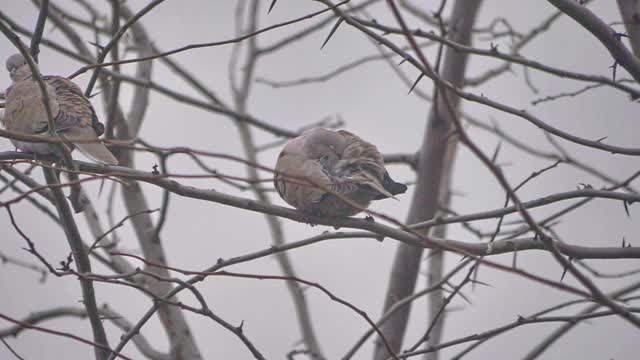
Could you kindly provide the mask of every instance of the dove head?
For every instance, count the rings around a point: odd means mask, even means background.
[[[325,168],[332,168],[338,161],[347,144],[345,139],[339,134],[333,131],[320,128],[305,130],[302,134],[288,143],[284,150],[286,153],[298,154],[310,159],[319,160]]]
[[[25,58],[23,55],[18,53],[10,56],[6,62],[6,67],[10,74],[10,78],[14,81],[18,81],[26,79],[27,77],[31,75],[31,71]]]

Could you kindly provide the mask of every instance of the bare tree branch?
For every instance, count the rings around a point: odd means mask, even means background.
[[[453,166],[453,158],[448,156],[455,150],[450,149],[449,135],[451,127],[451,120],[443,110],[442,98],[438,97],[430,113],[420,151],[417,174],[417,182],[406,223],[413,224],[434,217],[436,213],[441,191],[446,180],[447,168]],[[406,297],[413,293],[423,251],[413,246],[399,245],[395,256],[388,287],[385,297],[384,312],[388,311],[398,300]],[[458,42],[466,44],[470,42],[470,30],[473,25],[476,13],[482,1],[474,1],[470,4],[464,1],[455,1],[451,21],[457,24],[454,31],[449,35]],[[389,338],[394,352],[400,352],[411,308],[407,306],[395,314],[383,327],[383,333]],[[461,86],[464,76],[466,65],[466,54],[447,49],[444,62],[443,77],[457,86]],[[386,351],[378,346],[375,351],[374,359],[382,360],[387,358]]]
[[[63,337],[69,338],[79,342],[84,343],[93,347],[98,351],[108,353],[112,351],[109,347],[99,343],[90,341],[78,336],[72,334],[51,329],[45,328],[22,322],[18,320],[4,314],[0,313],[0,318],[4,320],[8,321],[25,328],[35,330],[42,332],[47,333],[58,336]],[[117,358],[128,360],[133,360],[125,355],[118,354]]]
[[[640,2],[633,0],[618,0],[617,3],[628,34],[629,41],[636,58],[640,57]]]
[[[12,336],[17,336],[28,328],[23,324],[34,325],[41,322],[62,317],[76,317],[84,320],[87,316],[86,309],[75,307],[58,307],[56,308],[34,312],[28,316],[18,321],[15,326],[0,330],[0,338]],[[137,334],[132,340],[144,356],[151,360],[170,360],[169,356],[154,349],[143,335]],[[131,325],[128,321],[119,314],[108,307],[104,306],[99,309],[100,315],[104,317],[123,330],[127,332]]]
[[[39,46],[45,26],[49,4],[48,0],[43,0],[40,6],[40,10],[37,21],[36,26],[34,30],[34,35],[31,42],[30,47],[30,53],[33,58],[37,63],[38,57],[40,51]]]
[[[105,289],[81,308],[52,308],[18,320],[0,313],[0,321],[7,321],[0,338],[32,329],[80,342],[114,360],[131,341],[147,359],[198,359],[210,356],[211,344],[194,342],[202,336],[193,332],[206,322],[224,332],[221,339],[214,338],[217,352],[229,350],[228,337],[250,358],[327,359],[340,351],[325,333],[335,319],[321,318],[325,303],[307,302],[305,287],[316,288],[366,321],[365,332],[346,350],[345,360],[368,345],[377,359],[421,357],[434,360],[459,346],[458,360],[500,335],[522,336],[526,324],[566,325],[531,340],[530,359],[537,358],[577,323],[611,316],[640,326],[637,289],[632,259],[640,259],[633,223],[640,194],[637,188],[640,169],[632,163],[640,151],[622,130],[610,128],[612,142],[592,133],[603,124],[566,121],[568,112],[584,115],[583,104],[595,98],[611,118],[623,117],[640,95],[636,77],[640,10],[636,0],[618,0],[618,13],[608,25],[586,6],[590,0],[550,0],[551,12],[531,12],[530,27],[487,5],[481,24],[474,20],[480,1],[437,1],[430,5],[413,0],[326,0],[274,7],[271,13],[256,0],[240,0],[236,6],[206,4],[229,13],[214,13],[215,24],[182,23],[177,46],[158,25],[175,4],[154,0],[132,10],[126,2],[77,0],[57,6],[53,0],[31,0],[35,5],[23,27],[13,7],[0,11],[0,30],[28,60],[36,82],[43,86],[36,60],[41,49],[58,53],[51,60],[63,59],[79,64],[73,76],[90,71],[88,91],[100,95],[106,134],[104,142],[121,162],[118,167],[73,160],[51,123],[60,121],[49,113],[49,134],[31,135],[0,129],[0,137],[59,149],[50,157],[6,150],[0,157],[0,203],[25,252],[0,248],[0,262],[18,277],[41,273],[50,288],[61,279],[79,281],[86,300],[87,284]],[[385,119],[404,137],[374,144],[389,150],[384,163],[411,167],[388,166],[390,174],[403,171],[413,192],[413,203],[397,203],[393,211],[409,211],[409,223],[401,222],[395,213],[357,206],[367,218],[322,217],[273,204],[273,153],[309,127],[345,128],[358,134],[384,131],[372,110],[401,115]],[[174,232],[184,206],[211,206],[241,222],[262,213],[268,235],[242,228],[269,246],[212,261],[200,272],[173,265],[162,240]],[[291,259],[307,257],[337,241],[356,256],[365,248],[352,239],[366,239],[369,247],[386,239],[401,248],[391,271],[390,293],[400,283],[405,293],[378,300],[358,287],[363,303],[350,302],[329,290],[335,285],[304,280],[315,265],[304,260],[294,269]],[[270,293],[289,290],[292,299],[289,334],[299,339],[272,353],[263,352],[264,330],[257,332],[255,318],[242,316],[248,323],[226,321],[227,314],[215,310],[202,281],[213,276],[254,279],[285,282]],[[518,316],[494,328],[478,322],[469,334],[441,330],[458,317],[448,315],[459,307],[457,298],[476,305],[492,290],[471,293],[465,286],[488,285],[483,265],[518,278],[533,288],[549,289],[569,299],[527,316]],[[201,110],[204,121],[232,120],[239,136],[218,141],[229,129],[210,129],[215,150],[194,143],[164,144],[175,136],[164,126],[172,104],[187,112]],[[539,51],[563,46],[555,24],[566,14],[581,25],[567,39],[591,56],[603,44],[613,59],[613,80],[604,68],[584,72],[562,69],[559,60]],[[32,236],[60,225],[72,244],[72,251],[58,266]],[[148,305],[140,318],[128,319],[96,303],[109,302],[115,289],[133,290],[132,301]],[[97,320],[121,335],[113,349],[84,333],[70,334],[63,326],[84,318],[94,331]],[[400,142],[414,137],[416,122],[398,122],[419,116],[421,104],[432,107],[419,151],[415,154]],[[291,176],[291,181],[332,194],[350,204],[351,200],[311,179]],[[71,191],[73,209],[84,209],[85,227],[77,225],[62,194]],[[6,354],[17,358],[35,351],[3,341]],[[407,316],[414,301],[428,306],[429,318]],[[42,229],[21,224],[20,217],[32,213],[44,220]],[[364,310],[382,299],[387,309],[377,320]],[[465,146],[463,170],[452,167],[459,145]],[[490,194],[506,200],[497,208],[477,200]],[[271,260],[278,261],[282,274],[257,271]],[[160,351],[153,331],[167,334],[168,350]],[[353,110],[358,95],[372,93],[375,100]],[[542,254],[546,270],[531,265],[532,250]],[[588,213],[606,206],[608,212],[591,225]],[[51,329],[34,325],[51,314],[57,318]],[[406,325],[421,331],[415,339],[403,340]],[[603,223],[607,232],[591,233],[582,228]],[[227,272],[231,265],[251,266],[252,272]],[[89,255],[105,273],[87,271]],[[613,293],[602,292],[615,282],[628,285]],[[468,57],[479,73],[464,75]],[[230,244],[199,244],[221,252]],[[33,169],[42,168],[50,180],[45,184]],[[426,288],[415,291],[415,280],[425,277]],[[569,306],[587,304],[582,313],[571,313]],[[191,31],[202,25],[216,31],[195,34]],[[327,81],[340,87],[315,87],[310,84]],[[19,306],[29,314],[36,298]],[[501,315],[514,309],[512,302],[505,301]],[[37,278],[30,276],[24,286],[37,287]],[[377,55],[366,54],[367,42],[377,50]],[[615,78],[621,67],[633,75]],[[385,94],[361,87],[376,84]],[[371,62],[382,59],[392,72]],[[459,172],[465,176],[451,186],[451,179]],[[292,242],[290,233],[308,232]],[[143,127],[143,122],[152,114],[156,121]],[[160,326],[148,322],[157,313]],[[499,187],[482,188],[493,179]],[[244,310],[231,302],[232,313]],[[610,101],[623,101],[618,111]],[[16,34],[31,41],[26,47]],[[299,118],[301,108],[311,119]],[[338,104],[325,101],[339,95]],[[299,224],[321,225],[312,230]],[[160,45],[174,43],[167,52]],[[563,276],[547,276],[549,269]],[[98,196],[88,192],[100,186]]]
[[[629,51],[620,40],[616,33],[606,24],[587,8],[579,3],[569,0],[549,0],[547,1],[565,13],[576,21],[583,27],[590,32],[607,48],[614,60],[627,70],[633,78],[640,82],[640,60]]]

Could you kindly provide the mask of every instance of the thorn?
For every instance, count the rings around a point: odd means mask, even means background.
[[[477,280],[479,271],[479,266],[477,265],[478,263],[476,262],[473,267],[473,278],[469,280],[472,284],[472,291],[475,291],[476,283],[478,283],[481,281]]]
[[[103,92],[99,91],[97,92],[96,92],[92,94],[89,95],[89,99],[91,99],[96,96],[102,93]]]
[[[239,326],[235,328],[235,331],[240,334],[244,333],[243,332],[243,330],[244,320],[242,320],[240,325]]]
[[[104,50],[104,46],[101,45],[97,43],[93,42],[89,41],[91,42],[87,42],[91,45],[99,49],[101,50],[99,51],[103,51]]]
[[[273,0],[270,5],[268,11],[268,15],[271,12],[275,5],[277,1],[278,0]]]
[[[616,59],[613,64],[609,67],[613,69],[612,76],[612,81],[616,82],[616,73],[618,62]]]
[[[629,206],[629,203],[625,200],[623,200],[623,203],[624,209],[628,217],[630,218],[630,214],[628,206]]]
[[[561,276],[560,281],[562,281],[565,276],[568,269],[568,265],[570,264],[573,259],[570,257],[568,257],[568,260],[569,264],[565,267]]]
[[[418,77],[414,82],[411,87],[408,93],[408,94],[412,94],[411,93],[417,85],[422,78],[424,77],[424,73],[421,73]]]
[[[488,287],[492,287],[493,286],[485,282],[474,279],[471,279],[473,280],[469,280],[473,283],[486,286]]]
[[[493,163],[495,163],[499,153],[501,146],[502,141],[499,141],[496,147],[492,156],[491,161]]]
[[[626,247],[625,241],[626,241],[625,237],[623,236],[622,242],[622,246],[621,246],[622,248]]]
[[[595,141],[597,142],[601,142],[607,138],[609,136],[605,136],[605,137],[600,138]]]
[[[462,299],[470,305],[473,305],[471,300],[461,291],[459,291],[458,294]]]
[[[612,29],[613,33],[613,36],[619,41],[621,41],[621,38],[624,37],[629,38],[629,35],[626,33],[621,33],[617,32]]]
[[[339,26],[344,20],[341,16],[332,28],[327,37],[323,43],[321,47],[322,50],[324,47],[336,31]]]

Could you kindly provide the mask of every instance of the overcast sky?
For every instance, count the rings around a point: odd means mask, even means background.
[[[248,101],[248,112],[278,126],[294,129],[338,113],[346,122],[345,128],[376,144],[383,153],[413,153],[419,146],[430,104],[411,94],[385,61],[376,60],[325,83],[278,89],[256,83]],[[637,148],[637,106],[619,91],[597,89],[577,97],[531,106],[532,99],[582,88],[585,84],[530,71],[537,95],[525,83],[522,67],[515,66],[514,71],[471,91],[531,112],[550,124],[591,140],[607,136],[606,143]],[[263,215],[217,204],[172,196],[168,221],[161,236],[171,265],[199,271],[215,263],[217,258],[228,258],[267,248],[271,242]],[[396,242],[388,239],[382,243],[360,239],[344,239],[309,246],[289,253],[300,277],[321,284],[366,311],[373,319],[379,318]],[[214,278],[197,285],[214,312],[235,325],[244,321],[244,333],[268,359],[282,359],[301,340],[291,299],[283,282]],[[456,297],[447,318],[443,340],[455,339],[501,325],[574,297],[509,274],[482,267],[478,279],[493,286],[465,290],[471,305]],[[228,118],[181,104],[154,92],[140,136],[154,145],[189,147],[244,156],[235,125]],[[234,1],[165,1],[141,20],[158,47],[166,50],[193,43],[224,40],[234,37]],[[329,28],[259,61],[255,75],[273,80],[290,80],[323,74],[345,63],[378,52],[363,34],[343,23],[326,47],[319,50]],[[610,76],[612,60],[606,49],[573,21],[565,17],[523,51],[523,55],[561,69]],[[624,239],[634,245],[640,244],[639,210],[632,206],[630,219],[618,201],[597,200],[567,216],[554,228],[564,241],[577,245],[616,246]],[[70,277],[38,283],[38,273],[4,264],[0,269],[0,312],[19,318],[55,306],[81,306],[78,282]],[[616,317],[582,323],[545,353],[543,359],[631,359],[637,356],[638,330]],[[329,359],[341,357],[368,327],[362,318],[312,288],[306,292],[319,341]],[[455,166],[453,185],[453,209],[462,214],[501,207],[505,196],[491,174],[465,149],[461,150]],[[12,207],[18,222],[52,264],[64,259],[69,251],[63,231],[25,201]],[[229,46],[193,50],[172,56],[230,103],[228,75]],[[26,359],[86,359],[93,356],[92,348],[67,339],[30,331],[7,341]],[[528,325],[491,340],[466,357],[470,359],[520,359],[559,324]],[[481,9],[477,25],[486,27],[495,17],[505,17],[518,31],[525,32],[556,10],[546,2],[487,0]],[[250,353],[236,337],[208,319],[186,314],[205,359],[250,359]],[[525,200],[574,189],[582,182],[601,188],[605,183],[565,164],[523,187],[520,197]],[[553,150],[539,129],[523,120],[479,105],[463,103],[465,111],[484,121],[496,121],[502,129],[540,149]],[[622,180],[638,169],[639,159],[585,148],[559,141],[571,154],[613,177]],[[98,300],[135,322],[150,307],[150,301],[132,289],[96,283]],[[530,157],[504,144],[498,159],[512,185],[552,162]],[[267,0],[262,0],[261,27],[298,17],[322,8],[314,1],[280,0],[271,14],[266,15]],[[518,254],[518,265],[541,276],[559,280],[562,270],[547,253],[531,252]],[[0,211],[0,252],[34,262],[24,250],[24,241],[13,231],[5,211]],[[39,60],[42,73],[68,75],[81,65],[43,46]],[[0,10],[28,28],[34,27],[38,12],[29,1],[0,0]],[[406,343],[412,343],[426,330],[426,301],[415,302]],[[198,95],[156,61],[152,79],[179,92]],[[406,193],[397,202],[390,200],[375,203],[374,209],[404,220],[412,194]],[[236,271],[278,275],[276,259],[270,257],[229,268]],[[284,221],[287,241],[300,240],[329,229]],[[167,338],[155,317],[141,331],[160,351],[168,348]],[[90,337],[88,321],[54,320],[42,325]],[[620,21],[614,1],[595,1],[591,9],[607,22]],[[252,197],[212,179],[180,182],[246,197]],[[596,268],[611,272],[639,266],[636,260],[591,261]],[[258,42],[264,45],[311,24],[314,20],[266,33]],[[129,225],[118,230],[124,251],[139,253],[138,244]],[[242,165],[211,158],[208,163],[219,171],[244,177]],[[490,153],[500,140],[477,128],[468,132]],[[500,62],[472,57],[467,74],[476,75]],[[177,157],[169,163],[172,172],[197,172],[197,168],[185,157]],[[396,180],[413,181],[413,172],[400,164],[388,167]],[[86,187],[99,210],[106,209],[107,191],[98,196],[97,183]],[[160,206],[162,192],[151,186],[143,186],[152,209]],[[371,10],[378,20],[394,25],[383,2]],[[472,242],[476,238],[454,225],[447,237]],[[68,45],[60,31],[47,24],[44,36]],[[260,154],[260,162],[273,167],[279,148]],[[155,159],[139,154],[135,167],[150,171]],[[613,290],[634,279],[601,282],[603,290]],[[111,345],[117,344],[121,331],[106,322]],[[16,51],[4,37],[0,41],[2,59]],[[539,219],[561,208],[565,203],[532,212]],[[373,346],[370,340],[355,358],[370,359]],[[91,241],[83,216],[76,216],[87,243]],[[125,86],[121,95],[123,106],[129,107],[131,88]],[[274,140],[271,135],[255,130],[258,144]],[[460,257],[447,254],[446,268],[457,266]],[[91,99],[100,115],[105,118],[100,96]],[[139,359],[140,355],[130,342],[124,353]],[[491,259],[510,265],[513,255],[502,255]],[[57,2],[85,16],[70,0]],[[440,1],[419,1],[432,12]],[[13,150],[9,140],[0,139],[0,150]],[[127,215],[118,199],[115,219]],[[74,80],[82,87],[88,82],[88,72]],[[135,11],[147,2],[131,0],[127,2]],[[445,359],[464,348],[457,347],[444,350]],[[424,79],[418,87],[429,93],[432,85]],[[496,225],[494,220],[477,224],[486,230]],[[0,358],[12,358],[8,351],[0,345]],[[405,64],[403,68],[413,80],[417,73]],[[500,40],[498,49],[508,51],[508,40]],[[11,84],[6,71],[0,78],[5,87]],[[83,40],[93,41],[93,34],[82,31]],[[0,197],[2,202],[15,196],[5,192]],[[423,289],[426,282],[422,275],[416,288]],[[287,206],[277,196],[272,197],[276,204]],[[95,272],[108,271],[95,263]],[[193,302],[185,292],[180,300]],[[617,77],[629,77],[619,68]],[[402,45],[401,37],[391,38]],[[0,320],[0,329],[9,324]]]

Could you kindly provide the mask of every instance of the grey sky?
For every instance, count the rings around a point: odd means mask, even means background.
[[[383,153],[413,153],[420,144],[429,105],[412,95],[384,61],[369,63],[328,82],[278,90],[255,83],[249,102],[249,112],[270,123],[295,130],[328,115],[341,114],[350,130],[378,146]],[[607,136],[606,143],[637,148],[637,107],[623,93],[607,89],[532,107],[531,99],[578,89],[585,85],[532,71],[531,78],[540,93],[536,95],[525,85],[522,68],[514,65],[514,71],[482,87],[468,90],[531,112],[552,125],[592,140]],[[171,200],[169,220],[162,234],[170,265],[199,271],[221,258],[229,258],[269,247],[268,228],[261,214],[175,196]],[[322,284],[367,312],[374,319],[379,317],[396,242],[388,239],[381,244],[369,239],[334,240],[290,252],[299,277]],[[214,278],[198,285],[214,312],[235,325],[244,320],[244,332],[269,359],[281,359],[301,340],[290,297],[283,282]],[[473,304],[456,299],[446,321],[444,341],[489,329],[573,297],[515,276],[482,267],[478,278],[493,286],[465,290]],[[193,108],[154,93],[140,136],[154,145],[183,146],[243,156],[236,128],[228,118]],[[159,48],[166,50],[192,43],[229,39],[234,36],[234,1],[166,1],[141,20]],[[259,62],[256,75],[274,80],[287,80],[323,74],[347,62],[378,52],[362,34],[344,23],[323,50],[319,50],[328,28]],[[610,76],[611,57],[593,37],[569,18],[563,18],[522,52],[525,56],[564,69]],[[615,246],[624,238],[633,244],[640,244],[637,208],[631,205],[629,219],[618,201],[597,200],[565,218],[556,228],[563,240],[573,244]],[[637,355],[638,330],[616,317],[582,323],[545,354],[544,359],[630,359]],[[36,273],[9,265],[0,266],[0,311],[16,317],[55,306],[81,305],[78,282],[72,278],[54,279],[39,285]],[[368,327],[364,320],[312,288],[306,292],[321,345],[330,360],[341,357]],[[453,188],[465,196],[454,196],[453,208],[462,214],[501,207],[505,196],[491,174],[465,149],[461,149],[455,166]],[[230,97],[227,67],[231,46],[188,51],[172,57],[195,73],[227,101]],[[18,222],[52,263],[62,260],[69,252],[63,232],[24,201],[12,207]],[[90,347],[46,334],[27,332],[8,342],[26,359],[87,359],[94,355]],[[250,354],[235,336],[209,320],[186,314],[205,359],[250,359]],[[558,324],[528,326],[497,337],[470,354],[467,359],[512,359],[521,357]],[[486,25],[498,15],[506,18],[523,33],[555,11],[547,2],[486,0],[481,10],[478,25]],[[574,189],[583,182],[600,188],[605,183],[564,164],[520,190],[525,200]],[[521,119],[475,104],[464,103],[464,110],[482,120],[494,119],[501,128],[541,149],[553,150],[540,130]],[[638,159],[580,147],[561,141],[568,152],[620,180],[638,170]],[[135,323],[151,303],[133,289],[96,283],[98,298]],[[512,185],[552,162],[532,158],[504,144],[498,159]],[[262,27],[321,9],[312,1],[281,0],[267,17],[265,0],[260,21]],[[518,266],[554,280],[563,272],[548,253],[519,253]],[[4,209],[0,214],[0,252],[34,262],[22,249],[24,242],[12,229]],[[40,59],[42,73],[68,75],[81,66],[43,46]],[[21,24],[32,29],[38,14],[29,1],[0,0],[0,9]],[[415,302],[406,343],[413,343],[426,328],[425,300]],[[197,94],[156,61],[152,78],[176,91]],[[404,220],[411,197],[407,193],[397,202],[391,200],[375,203],[374,209]],[[283,221],[288,241],[300,240],[329,229]],[[235,271],[275,274],[280,270],[272,257],[231,268]],[[54,320],[42,325],[91,337],[88,321]],[[142,332],[159,349],[166,351],[168,344],[158,320],[153,318]],[[609,23],[620,19],[613,1],[595,1],[591,9]],[[639,266],[637,260],[591,261],[600,270],[614,272]],[[247,197],[251,196],[212,180],[179,180],[184,183]],[[496,137],[472,127],[469,132],[489,154],[499,141]],[[243,165],[212,158],[207,163],[222,172],[244,176]],[[307,22],[266,33],[258,42],[264,45],[311,23]],[[119,230],[123,249],[136,254],[138,246],[130,226]],[[468,74],[479,74],[499,62],[472,57]],[[170,161],[172,172],[197,172],[197,168],[183,156]],[[107,190],[98,198],[98,183],[86,187],[99,209],[105,210]],[[394,179],[412,181],[412,172],[404,166],[390,166]],[[153,209],[161,204],[161,192],[152,186],[143,186]],[[380,21],[394,24],[383,1],[371,11]],[[451,239],[475,241],[473,237],[456,225],[447,234]],[[136,157],[136,168],[149,171],[156,160],[143,154]],[[273,167],[279,148],[260,154],[261,163]],[[15,52],[4,36],[0,41],[1,59]],[[48,25],[44,36],[65,43],[61,32]],[[616,289],[631,280],[602,282],[604,291]],[[370,340],[355,358],[370,359],[373,346]],[[106,323],[111,343],[116,343],[121,331]],[[537,218],[563,207],[556,205],[532,212]],[[132,88],[125,86],[121,95],[123,105],[128,108]],[[258,144],[274,140],[270,135],[255,130]],[[447,269],[456,266],[460,257],[447,254]],[[128,344],[125,353],[139,359],[140,355],[132,344]],[[118,199],[115,220],[127,214]],[[444,350],[444,360],[464,348],[457,347]],[[512,254],[491,258],[510,265]],[[97,96],[92,101],[103,118],[103,105]],[[424,79],[418,87],[430,94],[431,84]],[[74,80],[83,87],[90,77],[87,73]],[[0,140],[0,150],[12,150],[9,140]],[[139,9],[146,1],[128,1],[132,9]],[[84,234],[89,234],[83,218],[76,216]],[[2,72],[0,84],[9,85],[8,73]],[[480,223],[485,230],[494,227],[495,220]],[[11,358],[6,349],[0,345],[0,358]],[[425,1],[427,8],[434,9],[440,1]],[[71,1],[58,1],[64,7],[76,9]],[[499,50],[508,51],[507,41],[500,41]],[[82,32],[85,41],[92,41],[92,33]],[[424,288],[426,281],[422,276],[416,288]],[[184,291],[179,299],[193,302]],[[3,201],[13,197],[6,193],[0,196]],[[107,271],[96,263],[94,271]],[[276,204],[287,205],[274,195]],[[619,68],[618,77],[628,76]],[[417,72],[407,70],[413,80]],[[433,59],[433,48],[426,52]]]

